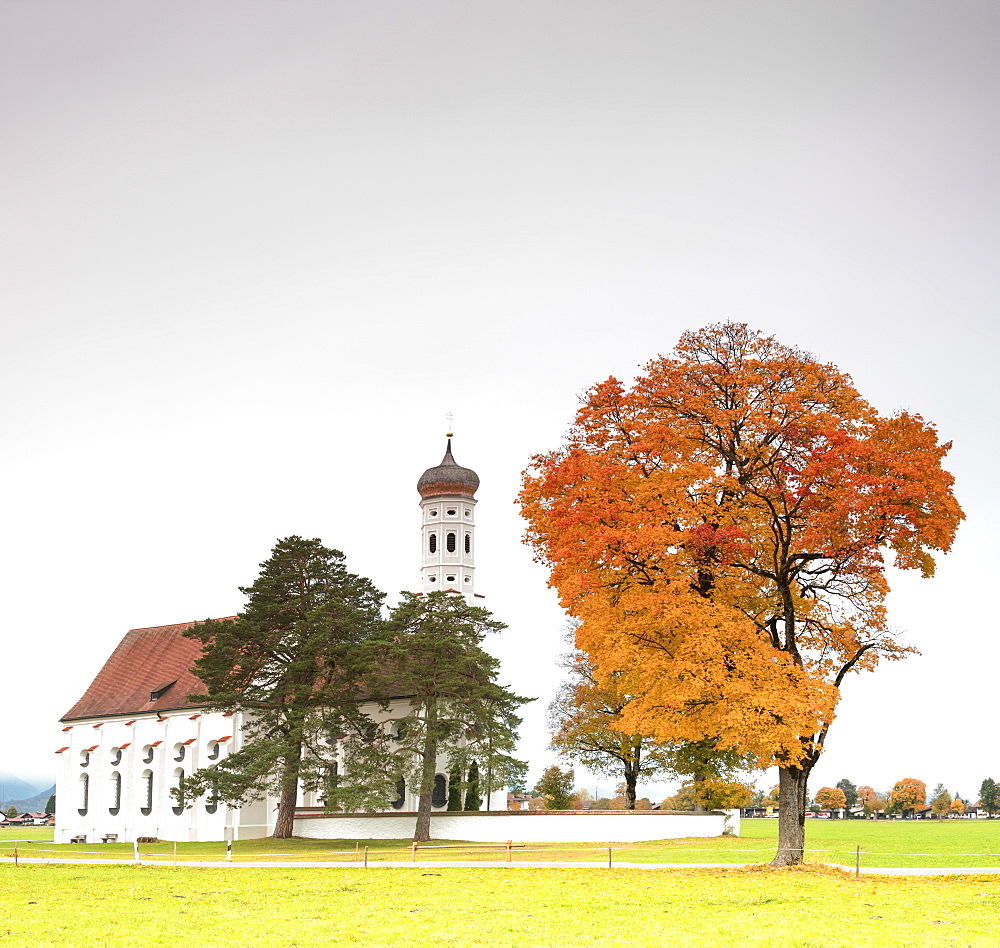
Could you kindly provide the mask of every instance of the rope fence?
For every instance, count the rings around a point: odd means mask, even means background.
[[[563,847],[533,847],[510,840],[505,843],[487,844],[412,844],[405,848],[374,848],[358,844],[354,850],[324,850],[305,852],[234,852],[232,842],[226,843],[225,851],[216,853],[178,852],[176,843],[165,843],[170,849],[150,851],[133,842],[130,849],[123,848],[126,844],[107,843],[99,850],[85,850],[73,845],[57,848],[36,845],[30,840],[24,848],[15,843],[12,850],[5,848],[0,852],[18,864],[25,856],[37,862],[36,854],[48,853],[71,859],[88,856],[121,862],[129,854],[135,863],[172,863],[175,867],[188,863],[220,862],[225,863],[270,860],[322,863],[332,867],[359,864],[367,868],[370,862],[395,861],[386,857],[401,856],[414,864],[422,854],[427,864],[434,864],[434,853],[475,853],[485,858],[475,860],[485,866],[501,861],[488,858],[495,852],[504,862],[511,863],[515,852],[521,861],[529,855],[588,854],[592,858],[580,861],[582,866],[593,865],[595,861],[611,869],[616,852],[620,862],[629,854],[657,852],[664,857],[672,857],[682,853],[713,853],[721,856],[745,854],[766,858],[775,853],[775,847],[734,847],[721,850],[716,847],[673,847],[669,849],[629,844]],[[861,873],[862,855],[896,860],[913,859],[983,859],[992,861],[991,869],[1000,859],[1000,853],[918,853],[865,850],[860,845],[848,850],[806,847],[811,859],[849,856],[857,875]],[[651,867],[668,867],[676,863],[663,859],[647,863]],[[544,865],[546,860],[535,859],[536,865]],[[976,869],[988,867],[948,867]]]

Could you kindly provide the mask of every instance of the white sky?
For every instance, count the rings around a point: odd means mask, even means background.
[[[935,580],[896,579],[890,615],[924,655],[851,681],[811,789],[845,778],[882,788],[907,775],[974,797],[983,778],[1000,776],[995,740],[997,621],[990,597],[998,523],[995,438],[998,240],[998,4],[990,2],[596,2],[585,0],[394,2],[7,0],[0,7],[2,346],[0,353],[0,577],[3,608],[0,769],[45,782],[54,771],[57,725],[127,629],[234,613],[276,538],[298,532],[346,551],[349,566],[392,594],[419,582],[418,474],[441,459],[446,411],[456,413],[456,459],[479,472],[477,588],[510,628],[492,643],[510,685],[540,699],[527,715],[522,746],[535,775],[550,761],[543,713],[557,683],[563,618],[527,548],[513,501],[529,455],[558,445],[584,389],[613,373],[625,380],[689,329],[732,317],[837,363],[880,410],[918,410],[956,444],[949,460],[968,519]]]

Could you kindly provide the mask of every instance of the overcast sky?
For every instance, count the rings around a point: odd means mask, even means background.
[[[477,588],[509,629],[491,641],[509,685],[539,699],[527,714],[522,743],[534,777],[551,761],[543,712],[555,689],[565,620],[522,538],[513,498],[530,455],[559,445],[583,390],[612,374],[626,380],[687,330],[727,318],[745,321],[843,368],[880,411],[916,410],[955,443],[948,462],[968,518],[934,581],[895,576],[890,619],[923,654],[850,681],[811,789],[845,778],[880,788],[911,776],[975,799],[983,777],[1000,778],[996,741],[997,620],[991,592],[997,567],[998,146],[1000,5],[990,2],[669,2],[559,0],[448,2],[6,0],[0,7],[2,346],[0,353],[0,593],[3,609],[0,769],[44,782],[53,777],[58,718],[74,703],[127,629],[232,614],[279,536],[319,537],[392,596],[419,583],[418,475],[443,455],[446,412],[456,414],[455,458],[479,473]]]

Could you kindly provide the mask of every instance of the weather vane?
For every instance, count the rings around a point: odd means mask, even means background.
[[[453,426],[454,416],[452,412],[448,412],[446,416],[447,420],[447,437],[453,437],[453,432],[454,424]]]

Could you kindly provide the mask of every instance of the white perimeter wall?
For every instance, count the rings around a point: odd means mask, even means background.
[[[740,818],[738,810],[702,814],[653,811],[617,811],[583,812],[509,811],[468,813],[436,813],[431,815],[431,838],[482,842],[635,842],[659,839],[720,836],[726,831],[739,836]],[[403,839],[412,837],[415,829],[416,813],[394,814],[297,815],[293,835],[315,839]]]

